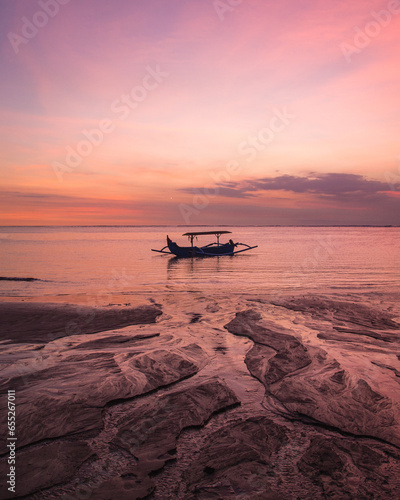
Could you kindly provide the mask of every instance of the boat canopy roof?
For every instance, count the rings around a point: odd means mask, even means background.
[[[231,233],[231,231],[219,230],[218,231],[214,231],[198,232],[188,232],[183,234],[183,236],[187,236],[192,237],[190,236],[207,235],[218,235],[222,234]]]

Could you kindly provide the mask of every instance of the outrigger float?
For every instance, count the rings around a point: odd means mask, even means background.
[[[228,243],[220,243],[219,239],[222,234],[231,234],[231,231],[207,231],[205,232],[192,232],[184,233],[183,236],[187,236],[192,246],[183,247],[174,242],[167,236],[167,245],[160,250],[151,249],[152,251],[167,254],[172,254],[178,257],[201,257],[210,256],[233,255],[256,248],[257,246],[252,246],[242,243],[234,243],[231,238]],[[215,235],[218,242],[199,247],[193,245],[194,238],[204,235]],[[237,246],[243,246],[247,248],[236,250]]]

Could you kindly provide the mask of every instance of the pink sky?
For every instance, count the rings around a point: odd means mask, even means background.
[[[400,147],[399,143],[400,89],[400,0],[381,1],[259,0],[119,0],[111,2],[104,0],[15,0],[0,3],[1,45],[1,221],[2,225],[69,224],[400,224]]]

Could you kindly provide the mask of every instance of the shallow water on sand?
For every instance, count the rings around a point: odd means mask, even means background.
[[[195,291],[199,292],[258,293],[285,294],[302,291],[325,292],[396,292],[400,284],[400,228],[344,227],[269,227],[233,228],[232,240],[259,246],[255,249],[232,257],[226,256],[211,258],[179,259],[151,252],[151,248],[160,249],[165,245],[166,234],[183,246],[188,243],[182,235],[188,228],[166,227],[57,227],[20,228],[2,227],[0,231],[0,276],[10,278],[34,278],[38,281],[20,281],[0,280],[0,297],[27,297],[78,293],[99,295],[99,302],[106,302],[108,297],[119,293]],[[211,237],[199,237],[198,244],[207,243]],[[193,230],[210,230],[214,228],[194,227]]]

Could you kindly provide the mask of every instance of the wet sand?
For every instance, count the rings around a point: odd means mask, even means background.
[[[183,500],[196,499],[352,499],[357,498],[390,499],[400,496],[400,319],[399,296],[354,295],[272,297],[259,295],[205,296],[199,293],[169,293],[121,299],[118,304],[101,307],[37,302],[0,302],[1,330],[0,357],[1,393],[16,389],[17,422],[17,495],[10,493],[2,486],[0,498],[54,499],[59,498]],[[0,463],[2,478],[7,473],[7,449],[3,440]],[[3,428],[7,415],[5,396],[1,397],[0,421]]]

